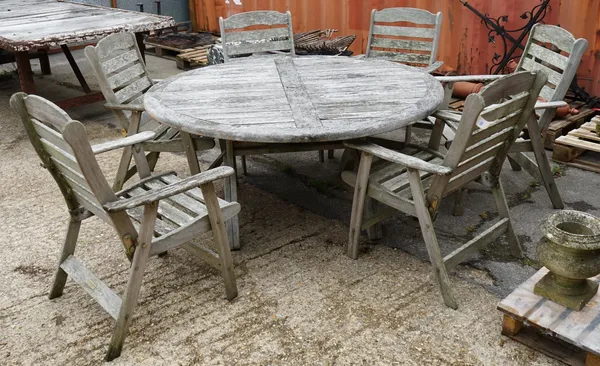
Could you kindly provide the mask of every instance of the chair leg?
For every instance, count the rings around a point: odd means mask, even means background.
[[[521,171],[522,169],[521,165],[512,157],[509,155],[508,154],[507,159],[513,170],[514,171]]]
[[[319,155],[318,156],[319,162],[323,163],[325,159],[324,150],[319,150],[318,153]]]
[[[453,216],[463,216],[464,214],[464,201],[467,193],[467,189],[466,188],[462,188],[458,190],[457,189],[456,193],[453,210]]]
[[[207,210],[218,255],[221,262],[221,268],[226,290],[226,295],[228,300],[234,299],[238,293],[232,258],[227,233],[222,214],[215,191],[213,183],[209,183],[200,187],[201,188]]]
[[[405,128],[405,135],[404,142],[405,146],[411,143],[412,133],[412,127],[411,125],[407,125]]]
[[[382,227],[379,221],[366,229],[368,237],[370,241],[375,241],[381,239],[383,236]],[[365,198],[364,214],[367,218],[372,217],[376,213],[379,203],[379,202],[367,196]]]
[[[440,285],[440,288],[445,304],[452,309],[457,309],[458,305],[451,291],[450,280],[447,273],[443,258],[440,251],[433,224],[430,214],[427,208],[421,180],[419,172],[412,169],[408,169],[408,176],[410,184],[417,215],[429,257],[434,269],[434,273]]]
[[[143,276],[146,266],[150,251],[158,207],[158,202],[154,202],[144,206],[143,220],[133,260],[130,269],[130,274],[117,321],[105,360],[110,361],[120,356],[123,346],[137,302]]]
[[[146,155],[146,158],[151,172],[152,171],[153,172],[155,168],[158,161],[159,155],[160,157],[160,152],[151,152]]]
[[[247,167],[246,156],[244,155],[241,156],[242,167],[242,171],[244,176],[247,176]]]
[[[360,233],[365,200],[368,184],[368,180],[373,157],[371,154],[362,152],[355,184],[353,202],[350,225],[349,240],[347,251],[348,256],[353,259],[357,259],[358,255]]]
[[[509,224],[506,232],[508,243],[510,247],[511,252],[515,257],[519,258],[523,258],[523,249],[514,231],[510,214],[509,208],[507,204],[505,195],[503,187],[499,178],[498,180],[498,184],[492,188],[492,193],[495,200],[500,217],[509,219]]]
[[[133,147],[129,146],[124,148],[123,153],[121,157],[116,175],[115,180],[112,187],[114,191],[120,191],[123,187],[124,184],[127,179],[127,175],[129,168],[130,163],[133,155],[132,152],[132,148]]]
[[[538,124],[536,118],[531,118],[528,123],[528,126],[531,142],[541,177],[544,185],[547,191],[553,206],[556,209],[563,209],[564,205],[561,197],[554,180],[553,174],[546,156]]]
[[[69,221],[62,251],[60,256],[57,270],[56,270],[53,282],[49,295],[49,299],[53,299],[62,295],[63,291],[68,275],[60,266],[65,259],[74,253],[80,228],[81,224],[81,221],[75,221],[72,217]]]

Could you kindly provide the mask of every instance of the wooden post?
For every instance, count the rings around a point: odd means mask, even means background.
[[[87,94],[91,94],[91,90],[88,85],[86,81],[70,51],[67,45],[63,44],[61,48],[67,59],[84,92]]]
[[[27,51],[22,51],[18,52],[15,52],[15,58],[17,65],[19,80],[21,91],[30,94],[35,94],[35,88],[31,66],[28,53]]]
[[[38,52],[38,56],[39,58],[41,71],[43,75],[50,75],[51,73],[51,69],[48,54],[48,50],[46,49],[39,49]]]
[[[117,0],[111,0],[111,6],[112,8],[116,8],[118,7],[117,2]]]
[[[524,323],[510,316],[505,314],[504,316],[502,330],[502,334],[508,336],[513,336],[519,333]]]
[[[145,49],[146,49],[143,37],[143,32],[137,32],[139,33],[135,33],[135,36],[138,47],[144,63],[146,63],[145,54]]]

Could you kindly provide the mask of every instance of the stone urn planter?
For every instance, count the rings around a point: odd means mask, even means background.
[[[534,287],[534,293],[569,308],[580,311],[598,290],[598,284],[588,279],[600,274],[600,220],[594,216],[578,211],[564,210],[547,217],[540,227],[543,235],[537,247],[539,261],[551,271],[543,277]]]

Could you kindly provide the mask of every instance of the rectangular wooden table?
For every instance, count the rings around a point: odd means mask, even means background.
[[[40,57],[42,75],[51,73],[47,49],[60,47],[65,55],[86,95],[58,102],[59,106],[66,108],[78,105],[102,100],[102,94],[91,90],[67,46],[92,42],[113,33],[129,31],[136,33],[142,54],[144,49],[142,40],[143,32],[174,26],[175,22],[171,17],[157,15],[58,0],[0,0],[0,48],[8,51],[13,55],[17,65],[21,91],[31,94],[36,93],[30,61],[30,57]]]

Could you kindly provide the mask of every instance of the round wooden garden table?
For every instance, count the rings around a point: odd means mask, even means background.
[[[155,85],[144,96],[145,111],[156,120],[181,131],[192,173],[200,171],[190,134],[217,138],[225,142],[227,153],[224,159],[228,165],[235,166],[233,142],[251,142],[272,144],[290,147],[297,146],[301,151],[314,144],[314,150],[324,149],[323,144],[374,135],[396,130],[430,115],[443,102],[443,87],[432,76],[414,68],[386,61],[341,57],[277,57],[273,58],[249,58],[182,73]],[[236,217],[228,223],[228,232],[233,248],[239,248],[238,226]],[[226,180],[225,195],[226,200],[237,200],[236,177]]]

